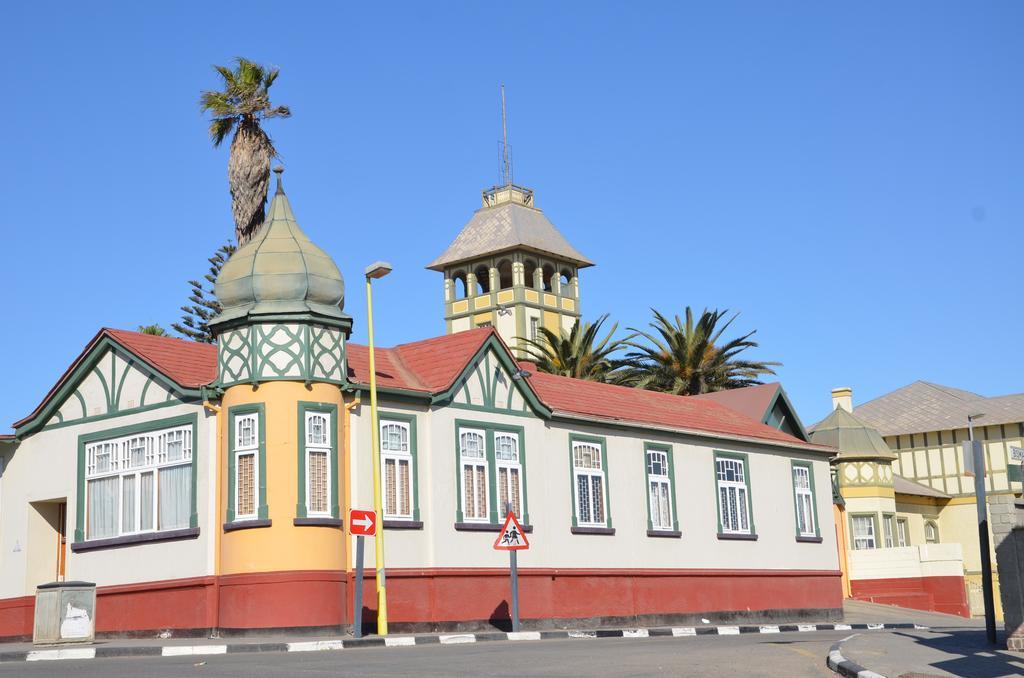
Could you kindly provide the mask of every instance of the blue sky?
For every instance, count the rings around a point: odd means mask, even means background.
[[[0,429],[29,412],[99,328],[171,323],[210,253],[233,232],[226,178],[227,149],[212,149],[197,104],[199,90],[218,84],[210,66],[241,55],[282,68],[272,98],[291,106],[295,117],[268,125],[284,160],[286,188],[303,229],[336,259],[350,286],[345,308],[355,319],[354,341],[366,341],[362,267],[383,257],[396,271],[376,287],[380,343],[388,345],[443,333],[440,275],[423,267],[455,237],[498,175],[499,83],[506,83],[516,181],[536,189],[538,205],[579,249],[599,264],[582,272],[582,307],[588,319],[608,311],[621,327],[646,325],[650,306],[672,314],[688,305],[740,310],[736,331],[757,330],[758,358],[784,362],[778,373],[806,424],[828,413],[830,388],[851,385],[858,403],[920,378],[992,395],[1023,391],[1021,285],[1024,208],[1024,4],[1007,2],[801,3],[423,3],[406,5],[256,2],[224,12],[199,3],[38,3],[11,4],[0,31],[7,94],[0,110],[5,152],[0,167],[4,253],[0,281],[7,321],[0,342],[5,361],[0,396]]]

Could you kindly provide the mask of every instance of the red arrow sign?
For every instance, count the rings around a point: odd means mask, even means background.
[[[350,509],[349,516],[349,529],[351,534],[363,536],[375,536],[376,532],[376,515],[374,511],[361,510],[357,509]]]
[[[495,541],[493,547],[496,550],[524,550],[529,548],[529,543],[514,513],[510,511],[507,515],[504,524],[498,537]]]

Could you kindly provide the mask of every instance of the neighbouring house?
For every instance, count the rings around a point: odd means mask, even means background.
[[[334,628],[352,623],[354,541],[345,526],[347,509],[372,507],[371,455],[380,454],[390,623],[393,632],[503,625],[508,621],[508,556],[491,549],[507,504],[516,512],[532,547],[519,555],[521,617],[541,626],[621,620],[648,622],[840,617],[842,586],[831,509],[830,461],[836,450],[808,440],[784,397],[790,427],[740,413],[710,399],[688,398],[548,375],[515,358],[513,339],[534,321],[559,328],[578,312],[577,268],[590,263],[545,229],[551,224],[536,214],[502,217],[506,199],[527,210],[523,190],[511,185],[485,193],[485,206],[473,220],[517,231],[480,248],[478,238],[431,265],[444,271],[449,334],[375,351],[380,408],[380,450],[371,447],[368,347],[348,342],[353,320],[344,313],[344,284],[338,266],[300,230],[279,179],[264,227],[225,263],[215,289],[224,311],[213,320],[217,345],[102,328],[30,414],[14,424],[15,434],[0,441],[0,638],[31,635],[35,586],[57,578],[96,582],[99,634],[242,632]],[[466,328],[459,300],[451,298],[452,278],[483,267],[489,288],[464,300],[492,319]],[[372,624],[377,604],[368,579],[360,615]],[[373,571],[372,547],[364,563]]]
[[[932,496],[919,496],[907,501],[927,518],[911,527],[915,542],[962,544],[971,613],[979,617],[984,611],[974,478],[965,473],[962,444],[969,439],[968,416],[974,416],[974,435],[983,444],[987,471],[985,478],[986,491],[992,495],[1021,494],[1020,463],[1011,459],[1010,447],[1024,447],[1024,393],[991,397],[923,381],[918,381],[852,408],[853,414],[877,430],[895,456],[892,465],[895,474],[935,491]],[[994,551],[992,559],[997,615],[1002,615]]]

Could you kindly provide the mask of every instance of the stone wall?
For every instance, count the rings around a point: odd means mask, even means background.
[[[996,555],[1008,649],[1019,651],[1024,650],[1024,499],[1010,495],[989,496],[989,515]]]

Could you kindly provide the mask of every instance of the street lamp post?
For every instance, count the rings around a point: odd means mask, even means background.
[[[375,563],[378,606],[377,630],[379,635],[388,635],[388,624],[386,586],[386,576],[384,560],[384,538],[382,500],[380,478],[380,450],[375,363],[374,335],[372,305],[372,280],[381,278],[392,271],[391,265],[381,260],[372,264],[365,269],[367,301],[368,335],[369,368],[370,376],[371,426],[371,444],[374,502],[377,524],[375,539]]]
[[[968,431],[974,469],[974,477],[978,523],[983,596],[987,638],[990,644],[996,644],[996,632],[992,575],[985,481],[986,470],[982,444],[975,443],[973,424],[974,420],[984,417],[984,413],[968,414]]]

